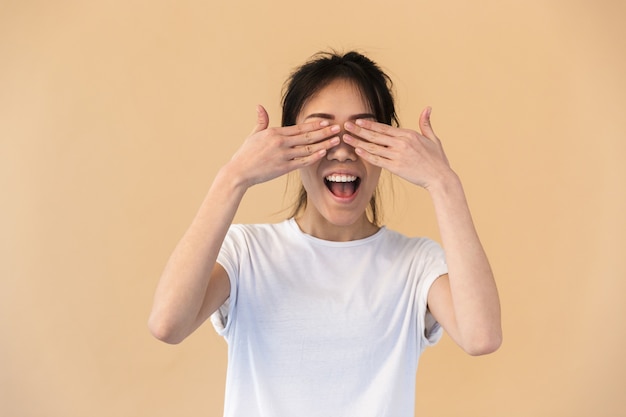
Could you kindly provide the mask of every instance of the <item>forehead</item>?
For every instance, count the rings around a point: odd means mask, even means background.
[[[299,121],[313,113],[329,113],[338,117],[352,114],[372,112],[370,104],[367,101],[358,85],[349,80],[337,79],[322,88],[310,97],[305,103],[298,117]]]

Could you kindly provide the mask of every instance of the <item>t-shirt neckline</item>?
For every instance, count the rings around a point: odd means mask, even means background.
[[[387,230],[385,226],[381,226],[377,232],[365,238],[348,241],[331,241],[315,237],[302,231],[293,217],[286,220],[286,222],[292,231],[303,239],[307,240],[317,245],[333,247],[349,247],[362,245],[370,243],[372,241],[379,239],[385,232]]]

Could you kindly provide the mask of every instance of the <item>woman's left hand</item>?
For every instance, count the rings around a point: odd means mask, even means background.
[[[344,141],[355,148],[355,152],[366,161],[389,171],[412,183],[427,189],[450,175],[452,171],[440,141],[435,134],[430,123],[431,108],[427,107],[422,112],[419,119],[420,133],[412,130],[398,128],[370,120],[360,119],[354,122],[347,122],[344,127],[348,133],[343,136]]]

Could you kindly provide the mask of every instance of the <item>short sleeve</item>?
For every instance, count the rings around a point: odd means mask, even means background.
[[[232,297],[232,283],[231,285],[231,295],[210,317],[211,322],[215,330],[218,334],[222,336],[226,336],[226,328],[228,323],[228,319],[231,314],[230,307],[230,297]]]
[[[231,225],[228,231],[218,255],[217,261],[225,270],[228,276],[230,283],[230,293],[229,297],[210,317],[211,322],[216,332],[220,335],[226,337],[235,314],[235,308],[237,304],[238,282],[240,267],[240,258],[245,242],[243,230],[237,225]]]
[[[420,331],[420,344],[422,350],[426,347],[436,344],[441,338],[443,333],[443,329],[428,309],[428,294],[433,283],[441,276],[447,274],[448,270],[444,252],[440,245],[433,241],[428,241],[423,253],[423,265],[421,281],[418,287],[418,324]]]

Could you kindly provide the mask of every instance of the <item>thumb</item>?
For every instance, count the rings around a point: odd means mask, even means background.
[[[422,112],[420,116],[419,121],[420,128],[422,135],[432,140],[436,140],[437,138],[434,132],[430,121],[430,117],[432,109],[429,105]]]
[[[269,116],[265,108],[261,105],[257,105],[256,109],[257,111],[257,118],[256,125],[253,130],[252,133],[253,134],[263,130],[267,129],[269,124]]]

